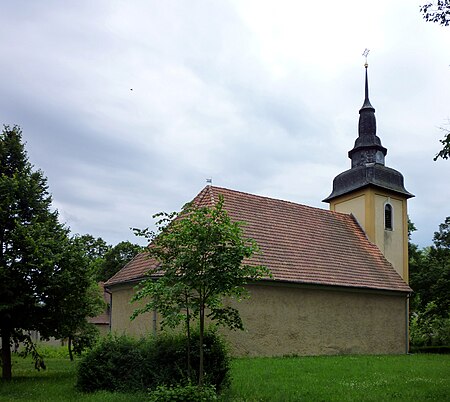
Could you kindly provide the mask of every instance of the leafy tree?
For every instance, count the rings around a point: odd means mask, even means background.
[[[185,318],[189,338],[189,322],[192,316],[197,318],[199,323],[199,356],[198,382],[201,387],[204,381],[204,361],[203,340],[206,316],[216,324],[226,326],[231,329],[244,329],[238,310],[224,303],[224,298],[241,298],[249,295],[243,285],[271,274],[263,267],[243,263],[244,259],[250,258],[258,249],[256,242],[243,236],[242,223],[232,221],[224,208],[224,200],[221,196],[219,200],[213,207],[201,207],[191,204],[186,205],[179,215],[174,213],[162,213],[154,216],[162,218],[157,223],[158,233],[154,234],[147,229],[135,230],[137,234],[149,238],[152,242],[147,251],[149,257],[160,263],[148,272],[148,278],[141,282],[140,287],[132,301],[146,300],[145,306],[136,310],[132,317],[155,309],[159,311],[164,319],[163,324],[174,327]]]
[[[100,237],[96,238],[89,234],[85,234],[83,235],[77,235],[73,238],[79,245],[83,250],[86,256],[90,262],[93,262],[104,257],[104,255],[112,248]]]
[[[439,225],[439,231],[434,233],[433,241],[434,245],[421,250],[415,245],[410,243],[409,251],[410,279],[410,285],[414,291],[414,295],[411,301],[411,323],[412,341],[430,345],[450,338],[450,333],[446,333],[450,328],[450,248],[450,217],[447,217],[443,223]]]
[[[65,250],[67,261],[64,262],[65,269],[58,273],[57,283],[55,283],[55,289],[53,293],[53,297],[58,303],[52,314],[52,319],[58,321],[58,326],[55,337],[59,339],[68,339],[68,348],[70,360],[73,360],[73,352],[79,354],[88,347],[92,347],[99,335],[99,332],[95,325],[87,321],[87,317],[94,317],[101,313],[105,308],[102,291],[95,280],[94,273],[84,252],[84,250],[79,248],[77,242],[71,239],[68,243]]]
[[[448,26],[450,23],[450,0],[437,0],[425,4],[420,7],[420,10],[423,15],[423,18],[427,21],[431,22],[435,22],[443,26]]]
[[[89,234],[79,235],[78,234],[74,236],[74,240],[77,244],[83,251],[85,257],[89,266],[89,270],[93,273],[96,279],[100,268],[100,267],[103,262],[105,254],[111,249],[111,246],[109,245],[100,237],[96,238]]]
[[[444,138],[440,141],[443,146],[443,147],[433,159],[435,162],[438,158],[447,159],[450,157],[450,130],[447,129],[443,127],[439,127],[440,130],[444,132]]]
[[[447,217],[444,223],[439,225],[439,231],[435,232],[433,240],[434,246],[420,250],[415,246],[410,257],[410,284],[416,294],[414,304],[417,310],[424,311],[429,303],[434,302],[435,306],[433,313],[443,317],[448,316],[450,309],[450,217]]]
[[[35,359],[37,368],[45,367],[31,340],[30,331],[39,331],[42,338],[57,337],[61,332],[63,322],[75,309],[69,309],[66,301],[73,293],[75,284],[71,275],[78,272],[82,278],[83,261],[74,244],[69,238],[69,230],[58,221],[58,212],[51,210],[51,196],[48,191],[47,180],[41,171],[34,170],[28,160],[22,140],[22,133],[18,126],[5,126],[0,136],[0,330],[2,342],[2,363],[3,379],[11,380],[11,343],[25,342],[27,349]]]
[[[122,241],[115,246],[107,250],[99,261],[96,268],[97,270],[97,277],[96,275],[98,281],[106,281],[110,278],[116,273],[125,265],[137,254],[143,249],[138,244],[134,244],[128,241]]]

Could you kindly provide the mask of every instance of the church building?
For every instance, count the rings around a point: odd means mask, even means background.
[[[332,192],[324,201],[330,204],[330,211],[295,203],[208,185],[192,201],[199,206],[211,206],[223,195],[225,208],[233,220],[245,222],[245,235],[256,240],[262,252],[252,258],[254,262],[269,268],[273,277],[248,285],[250,298],[234,305],[241,314],[246,331],[223,331],[236,356],[252,356],[350,354],[399,354],[408,352],[408,300],[411,290],[408,284],[408,255],[407,200],[414,196],[405,189],[402,175],[397,171],[384,165],[387,152],[376,133],[375,111],[369,100],[367,70],[366,66],[364,103],[360,110],[358,137],[348,154],[352,167],[334,178]],[[105,287],[111,295],[111,331],[138,336],[159,331],[159,317],[157,312],[140,316],[131,322],[130,317],[136,306],[129,303],[135,288],[155,262],[141,253],[105,283]]]

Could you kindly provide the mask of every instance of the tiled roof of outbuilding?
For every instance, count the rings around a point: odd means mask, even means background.
[[[285,201],[245,193],[213,186],[206,186],[193,201],[200,206],[209,206],[218,200],[221,194],[224,198],[224,206],[233,220],[245,222],[244,230],[245,235],[256,240],[261,250],[260,254],[251,258],[251,263],[264,265],[269,268],[273,276],[272,280],[295,283],[374,289],[407,292],[411,290],[375,245],[368,240],[364,232],[355,219],[350,215],[330,211]],[[142,278],[148,270],[156,265],[156,261],[148,259],[143,253],[136,257],[114,276],[107,281],[106,286],[132,281]]]

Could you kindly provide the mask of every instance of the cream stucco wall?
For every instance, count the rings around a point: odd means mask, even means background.
[[[406,298],[384,294],[370,294],[363,292],[355,292],[307,288],[300,288],[296,286],[279,285],[275,286],[258,285],[249,287],[252,297],[243,303],[239,303],[239,308],[246,327],[246,332],[228,332],[227,336],[233,348],[234,354],[251,356],[296,354],[303,355],[343,354],[380,354],[405,353],[407,348],[406,319]]]
[[[134,287],[131,285],[114,286],[112,290],[111,326],[111,332],[121,334],[125,333],[134,336],[139,336],[147,334],[154,333],[158,323],[154,321],[157,317],[152,313],[147,313],[137,316],[133,321],[129,320],[135,309],[144,305],[141,303],[131,303],[130,301],[135,293]]]
[[[401,354],[407,351],[406,297],[392,294],[369,293],[360,291],[344,291],[333,288],[323,289],[270,283],[248,286],[252,297],[236,305],[244,321],[245,331],[236,331],[222,330],[230,342],[234,356],[271,356],[292,354],[305,355],[346,354]],[[120,333],[125,332],[134,336],[152,332],[152,314],[140,318],[133,322],[128,321],[134,307],[128,302],[133,292],[131,288],[113,291],[112,330]]]

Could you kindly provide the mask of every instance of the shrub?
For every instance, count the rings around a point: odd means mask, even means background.
[[[147,363],[146,358],[142,352],[146,349],[139,342],[126,336],[107,336],[100,341],[93,349],[84,356],[78,366],[77,381],[77,387],[83,391],[90,392],[101,390],[121,391],[145,389],[149,385],[146,367]]]
[[[187,338],[181,334],[162,334],[155,337],[142,338],[138,340],[125,336],[108,336],[104,338],[90,351],[86,354],[79,364],[77,378],[77,387],[83,391],[90,392],[100,390],[123,391],[133,391],[153,389],[160,385],[187,385],[191,382],[197,382],[197,371],[199,360],[198,351],[199,341],[198,332],[192,335],[191,355],[192,377],[188,379],[187,356]],[[219,391],[229,385],[229,369],[230,363],[227,349],[223,340],[214,330],[207,330],[204,337],[205,367],[205,381]]]
[[[166,385],[159,386],[154,390],[150,392],[149,402],[171,402],[175,401],[186,402],[205,402],[216,401],[217,397],[215,387],[211,385],[205,385],[202,387],[190,384],[183,386],[164,386]]]
[[[82,325],[80,329],[73,337],[73,351],[76,355],[80,356],[83,352],[92,348],[100,338],[100,332],[98,328],[94,324],[86,322]]]
[[[410,319],[410,338],[412,347],[435,346],[450,346],[450,317],[445,318],[438,316],[435,312],[436,306],[434,302],[427,303],[426,310],[413,313]]]

